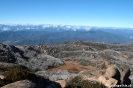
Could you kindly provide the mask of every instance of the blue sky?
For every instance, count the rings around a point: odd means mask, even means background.
[[[133,28],[133,0],[0,0],[0,23],[8,23],[25,24],[29,23],[30,24],[53,24],[72,25],[84,25],[91,26],[110,27],[128,27]]]

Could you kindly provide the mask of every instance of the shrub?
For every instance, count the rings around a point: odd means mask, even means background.
[[[9,71],[3,73],[3,74],[6,78],[4,79],[7,80],[11,82],[13,82],[26,79],[30,80],[34,80],[36,76],[33,72],[28,71],[24,70],[21,68],[15,67],[17,68],[13,68],[9,69]]]
[[[77,76],[71,80],[70,81],[67,86],[67,88],[79,88],[80,86],[80,84],[82,80],[82,78],[78,76]]]
[[[21,69],[23,68],[14,67],[16,68],[11,68],[7,71],[2,74],[3,75],[5,76],[5,79],[2,80],[1,78],[0,82],[0,86],[3,86],[9,83],[16,82],[16,81],[28,79],[29,80],[34,80],[36,77],[36,75],[32,72]]]
[[[77,76],[76,77],[69,81],[69,82],[66,88],[107,88],[105,86],[97,82],[92,82],[87,80],[83,80],[81,77]]]

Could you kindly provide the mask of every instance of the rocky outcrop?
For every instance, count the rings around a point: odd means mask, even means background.
[[[8,69],[16,67],[21,68],[25,70],[30,70],[28,68],[22,65],[20,65],[12,63],[0,62],[0,73],[1,73],[8,70]]]
[[[63,61],[57,58],[52,57],[52,56],[41,53],[35,50],[34,49],[34,48],[27,46],[16,46],[15,48],[15,46],[0,44],[0,60],[1,62],[14,63],[25,66],[30,69],[35,70],[33,71],[40,70],[45,70],[50,68],[53,67],[59,66],[64,64]]]
[[[121,83],[121,84],[125,84],[130,85],[131,83],[131,79],[130,81],[129,77],[131,74],[131,70],[128,68],[124,69],[123,68],[119,69],[119,70],[121,74],[121,79],[120,77]]]
[[[52,81],[61,80],[69,80],[69,78],[76,76],[76,74],[68,72],[67,70],[58,70],[56,71],[49,70],[45,71],[40,71],[36,72],[36,74],[44,77],[47,78]]]
[[[36,88],[36,84],[28,80],[21,80],[23,81],[19,81],[9,84],[8,84],[0,88]]]
[[[54,81],[60,84],[62,88],[65,88],[67,84],[68,83],[64,80],[56,80],[58,81]]]
[[[29,80],[27,79],[18,81],[11,83],[9,83],[1,87],[0,88],[61,88],[61,85],[57,82],[51,81],[48,79],[46,79],[42,77],[39,76],[33,80]]]
[[[106,79],[112,78],[117,79],[120,83],[120,79],[121,75],[117,67],[113,66],[109,66],[107,69],[105,74],[104,75]]]
[[[0,73],[11,67],[21,67],[26,69],[27,68],[31,70],[36,72],[36,74],[44,77],[53,81],[62,80],[67,80],[70,78],[80,74],[81,75],[86,79],[88,80],[92,80],[97,81],[97,77],[100,83],[102,83],[109,87],[112,85],[122,84],[125,85],[125,84],[129,85],[131,82],[129,78],[130,74],[130,67],[132,70],[133,66],[133,58],[132,54],[133,48],[132,50],[133,45],[112,45],[103,44],[99,43],[84,42],[78,41],[80,42],[70,42],[68,43],[51,46],[38,45],[33,47],[27,46],[14,46],[2,44],[0,44]],[[84,71],[82,71],[79,73],[71,73],[69,72],[65,69],[62,70],[58,69],[56,71],[53,69],[54,67],[58,68],[58,66],[64,65],[66,60],[68,61],[75,62],[78,64],[85,66],[90,66],[89,69],[87,68],[82,67]],[[126,51],[126,46],[130,49],[131,46],[131,50]],[[55,84],[51,83],[51,85],[48,85],[49,88]],[[116,64],[113,67],[112,64]],[[85,72],[84,68],[85,69],[87,70]],[[62,61],[65,60],[64,62]],[[93,67],[95,68],[90,68]],[[104,70],[107,69],[106,71]],[[96,70],[98,71],[93,71]]]
[[[106,86],[110,88],[111,88],[112,85],[116,85],[118,81],[115,79],[111,78],[107,78],[104,76],[100,76],[98,79],[98,81],[105,85]]]
[[[131,58],[133,57],[132,54],[131,50],[127,50],[129,52],[123,51],[126,50],[126,47],[129,49],[131,46],[131,49],[133,49],[132,47],[133,47],[132,45],[116,45],[110,44],[96,43],[80,41],[76,41],[74,42],[68,42],[64,44],[60,44],[52,46],[40,45],[34,46],[34,49],[38,51],[39,52],[47,54],[60,59],[62,60],[66,60],[75,61],[81,65],[87,66],[91,66],[89,65],[96,67],[100,69],[106,69],[108,65],[115,64],[118,66],[118,67],[122,65],[124,67],[133,68],[133,60]],[[130,57],[130,58],[128,57],[129,55]],[[118,50],[120,51],[115,51]]]
[[[12,83],[6,85],[0,88],[61,88],[60,84],[59,84],[55,82],[51,82],[47,84],[44,84],[44,83],[46,80],[42,82],[40,82],[41,80],[39,82],[41,83],[35,83],[31,81],[27,80],[23,80],[19,81]]]
[[[98,81],[102,83],[106,86],[110,88],[111,87],[115,85],[128,85],[128,87],[131,83],[131,80],[129,79],[130,73],[130,69],[129,68],[125,69],[125,70],[121,68],[114,65],[112,65],[108,67],[105,74],[99,77],[98,80]]]

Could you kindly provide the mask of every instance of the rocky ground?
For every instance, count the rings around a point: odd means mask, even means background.
[[[133,60],[132,53],[133,49],[133,45],[131,44],[124,45],[116,44],[108,45],[110,44],[98,43],[86,42],[80,41],[76,41],[78,42],[70,42],[63,44],[61,44],[53,46],[49,46],[39,45],[34,47],[36,50],[42,53],[53,56],[54,57],[58,58],[62,60],[68,61],[72,61],[77,63],[83,66],[91,66],[95,67],[99,69],[103,69],[108,67],[108,65],[114,64],[118,66],[122,66],[124,68],[133,68],[133,63],[132,65]]]
[[[14,67],[18,67],[29,70],[35,73],[38,76],[43,78],[37,80],[40,80],[44,78],[49,79],[49,83],[46,88],[60,88],[58,87],[60,86],[55,83],[56,82],[60,83],[62,87],[66,86],[68,81],[76,76],[81,76],[84,80],[97,81],[102,83],[109,88],[111,84],[115,84],[114,85],[118,84],[120,85],[125,84],[129,85],[133,79],[132,70],[133,72],[133,53],[132,55],[133,48],[133,44],[112,44],[96,43],[81,41],[76,41],[74,42],[68,42],[64,44],[60,44],[52,46],[38,45],[32,47],[28,46],[14,46],[2,44],[0,44],[0,72],[1,74],[9,69],[9,68]],[[39,81],[35,82],[27,80],[22,80],[24,81],[20,81],[1,87],[4,88],[8,88],[8,86],[12,86],[12,88],[15,88],[16,85],[28,85],[27,88],[36,88],[36,84],[37,86]],[[16,88],[24,88],[20,86]],[[43,88],[45,86],[43,86],[39,88]],[[45,81],[47,80],[42,80]]]

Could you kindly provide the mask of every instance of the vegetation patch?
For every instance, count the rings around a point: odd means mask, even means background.
[[[2,74],[3,75],[5,76],[5,79],[0,79],[0,86],[3,86],[9,83],[11,83],[21,80],[26,80],[24,79],[30,80],[34,80],[36,77],[36,75],[32,72],[24,70],[22,68],[14,67],[16,68],[11,68],[7,71]]]
[[[79,76],[74,77],[76,78],[71,79],[68,83],[66,88],[107,88],[107,87],[100,83],[96,82],[88,81],[89,80],[84,80]]]

